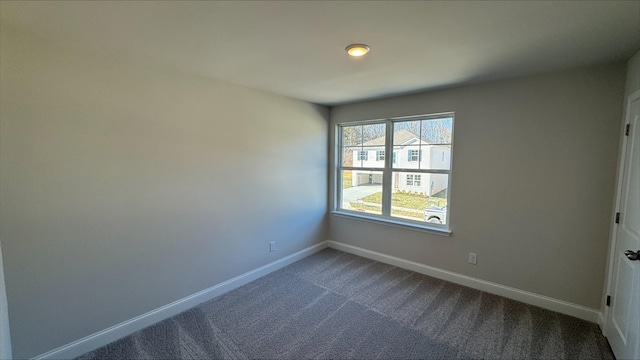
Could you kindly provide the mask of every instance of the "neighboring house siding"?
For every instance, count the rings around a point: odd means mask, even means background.
[[[355,186],[369,184],[382,184],[382,174],[372,174],[369,172],[359,172],[353,171],[352,185]]]
[[[447,169],[450,162],[451,153],[449,148],[438,145],[431,145],[424,141],[420,141],[416,138],[400,146],[396,146],[393,154],[386,154],[381,159],[380,152],[384,151],[384,147],[370,147],[353,151],[354,167],[380,168],[384,167],[384,159],[388,156],[393,156],[393,167],[398,168]],[[400,172],[393,175],[394,185],[393,191],[407,191],[424,194],[430,196],[447,188],[448,184],[447,174],[410,173]],[[367,170],[361,171],[353,170],[352,186],[382,183],[382,173]],[[408,177],[413,176],[412,180],[407,183]],[[360,154],[363,150],[367,154]],[[419,181],[414,180],[419,176]]]
[[[354,167],[381,167],[385,164],[383,159],[378,160],[380,151],[384,151],[384,147],[379,147],[375,148],[369,148],[365,150],[353,150]],[[353,171],[352,181],[352,185],[356,186],[368,184],[382,184],[382,173],[373,173],[370,171]],[[361,151],[366,151],[366,157],[359,156]]]

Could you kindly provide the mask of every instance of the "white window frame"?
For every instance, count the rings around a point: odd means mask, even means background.
[[[385,150],[376,150],[376,161],[384,161],[385,159]]]
[[[367,161],[368,159],[368,151],[364,150],[358,150],[357,161]]]
[[[454,134],[455,116],[453,112],[375,120],[340,123],[336,125],[336,147],[334,199],[334,208],[332,212],[336,215],[341,216],[380,223],[447,236],[451,235],[451,195],[452,191]],[[448,170],[436,169],[403,169],[394,167],[394,156],[384,158],[384,167],[364,167],[344,166],[342,156],[343,149],[342,138],[342,127],[377,124],[386,124],[385,139],[385,153],[391,153],[395,155],[393,140],[393,124],[398,122],[442,119],[451,117],[451,140],[450,165]],[[392,177],[394,172],[434,174],[448,174],[446,224],[430,223],[391,216]],[[342,174],[344,170],[359,171],[374,171],[383,173],[382,214],[363,213],[342,208]],[[420,185],[423,180],[421,175]]]

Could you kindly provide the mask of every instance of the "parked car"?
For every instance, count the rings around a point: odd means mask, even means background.
[[[447,206],[439,207],[441,206],[436,206],[432,205],[425,208],[423,214],[424,220],[431,223],[435,223],[442,224],[446,223],[447,210]]]

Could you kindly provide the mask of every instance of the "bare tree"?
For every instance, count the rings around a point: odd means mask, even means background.
[[[377,138],[384,137],[386,132],[386,125],[384,124],[372,124],[368,125],[363,125],[363,143]]]
[[[444,118],[445,119],[422,120],[422,137],[428,142],[434,144],[451,144],[451,138],[452,122],[451,118]]]

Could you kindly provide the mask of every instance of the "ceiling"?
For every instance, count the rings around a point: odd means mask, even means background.
[[[628,60],[640,47],[640,1],[289,1],[112,1],[0,1],[0,20],[3,25],[26,31],[66,46],[101,55],[117,61],[147,63],[263,90],[318,104],[333,105],[393,95],[545,72],[592,64]],[[363,58],[349,58],[343,49],[351,43],[366,43],[372,51]]]

